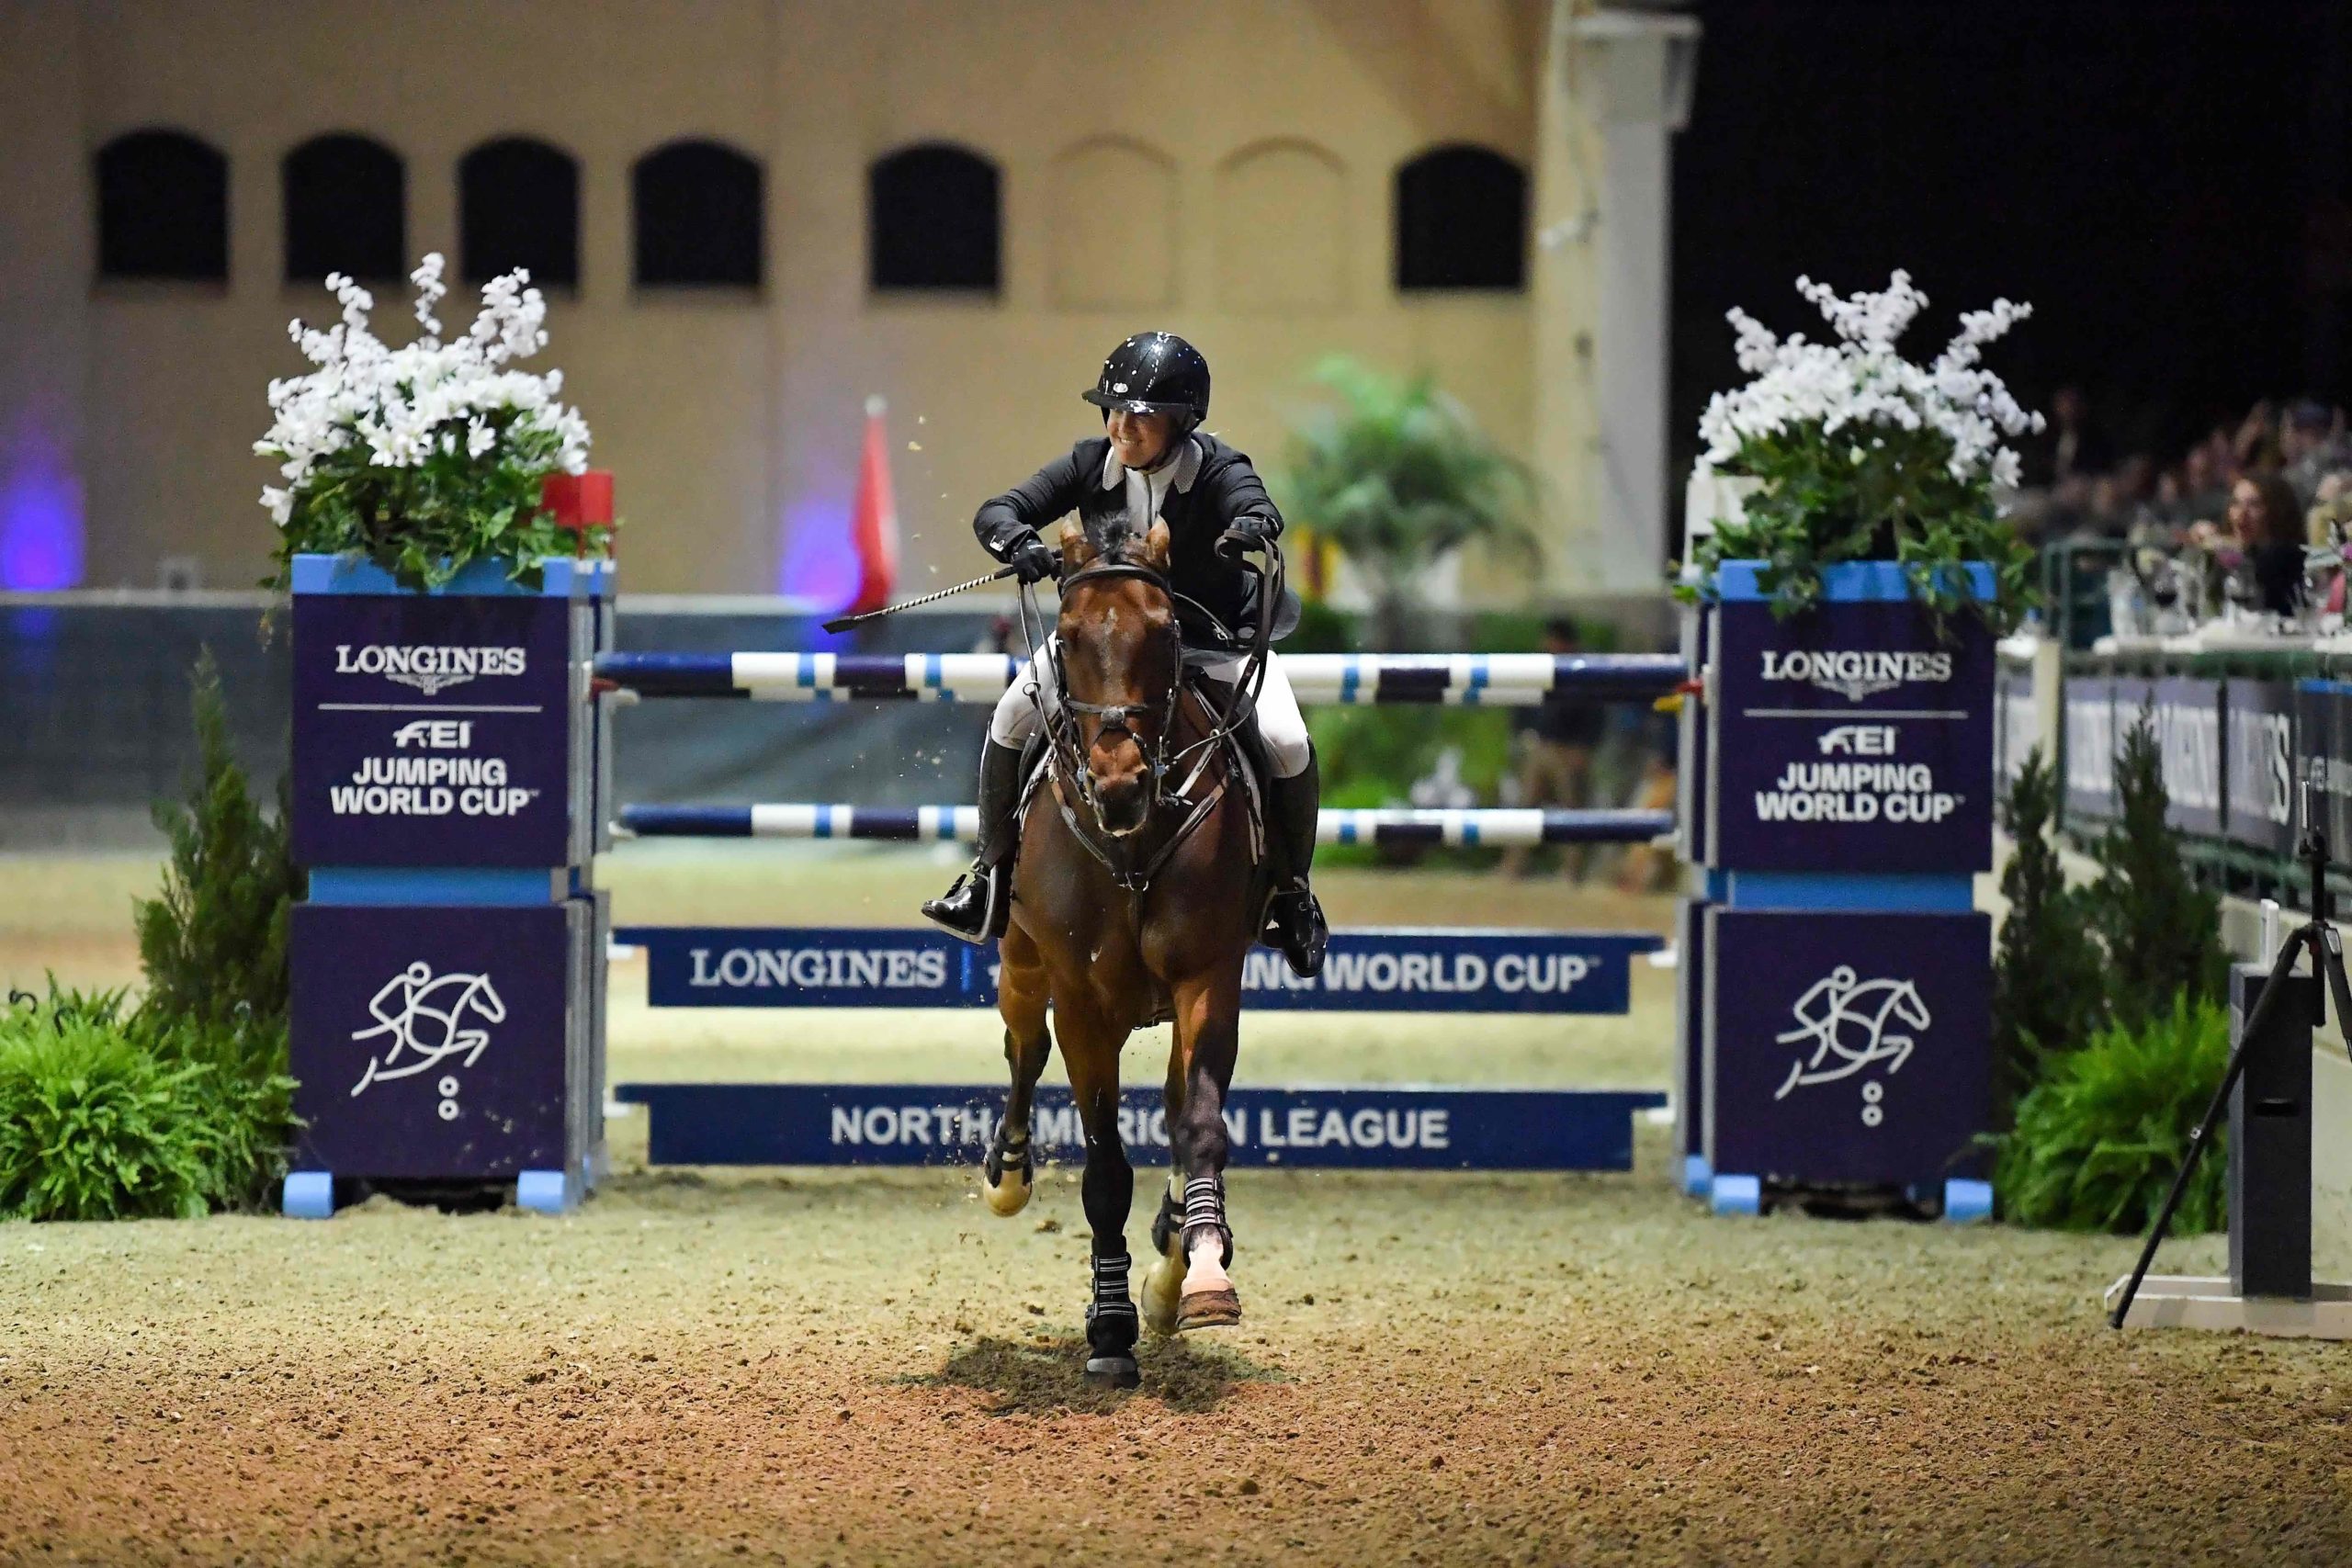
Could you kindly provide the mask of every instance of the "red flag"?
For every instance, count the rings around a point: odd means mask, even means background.
[[[865,613],[884,607],[891,598],[898,564],[898,527],[887,453],[884,423],[885,401],[879,395],[866,399],[866,422],[858,486],[853,513],[852,537],[858,559],[857,592],[844,613]]]

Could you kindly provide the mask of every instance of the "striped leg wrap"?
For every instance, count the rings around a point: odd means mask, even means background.
[[[1229,1266],[1233,1253],[1233,1235],[1227,1223],[1221,1176],[1207,1176],[1190,1179],[1185,1185],[1182,1237],[1182,1252],[1189,1258],[1196,1234],[1213,1230],[1220,1237],[1223,1252],[1221,1266]]]
[[[1123,1353],[1133,1348],[1138,1331],[1138,1315],[1129,1292],[1130,1256],[1124,1251],[1115,1255],[1096,1255],[1092,1259],[1092,1300],[1086,1312],[1086,1327],[1090,1345],[1098,1352]]]
[[[1032,1176],[1029,1134],[1025,1128],[1016,1134],[1009,1133],[1005,1125],[1000,1122],[983,1167],[991,1188],[1001,1184],[1007,1170],[1019,1171],[1025,1179]]]

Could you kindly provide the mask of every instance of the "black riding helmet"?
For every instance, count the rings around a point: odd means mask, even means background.
[[[1162,413],[1184,417],[1186,431],[1205,421],[1210,399],[1210,371],[1204,357],[1184,339],[1163,331],[1130,336],[1106,357],[1097,385],[1082,394],[1085,400],[1107,411],[1119,408],[1134,413]]]

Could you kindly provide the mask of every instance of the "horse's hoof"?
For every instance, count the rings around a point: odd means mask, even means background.
[[[1166,1337],[1178,1333],[1183,1269],[1175,1259],[1163,1256],[1156,1259],[1148,1272],[1141,1292],[1140,1312],[1144,1325],[1156,1336]]]
[[[1228,1287],[1185,1292],[1181,1297],[1176,1325],[1179,1332],[1188,1332],[1202,1328],[1236,1325],[1241,1321],[1241,1308],[1236,1291]]]
[[[1007,1169],[1001,1181],[990,1182],[983,1172],[983,1190],[989,1207],[996,1215],[1009,1217],[1018,1213],[1027,1205],[1034,1188],[1026,1171]]]
[[[1111,1356],[1091,1357],[1085,1364],[1085,1376],[1090,1382],[1114,1389],[1134,1389],[1140,1385],[1140,1375],[1137,1361],[1131,1356]]]

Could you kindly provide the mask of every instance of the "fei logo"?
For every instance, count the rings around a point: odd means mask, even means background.
[[[455,1065],[470,1068],[490,1043],[487,1029],[463,1027],[469,1009],[487,1023],[503,1022],[507,1010],[487,975],[451,974],[435,977],[428,964],[417,960],[377,991],[368,1007],[377,1025],[351,1033],[355,1043],[388,1037],[380,1055],[372,1055],[361,1078],[349,1092],[355,1099],[371,1085],[428,1073],[451,1057],[463,1057]],[[455,1072],[444,1073],[436,1086],[441,1097],[438,1113],[445,1122],[458,1119],[460,1082]]]
[[[1885,1062],[1887,1077],[1902,1069],[1916,1043],[1911,1034],[1890,1032],[1892,1025],[1925,1032],[1932,1021],[1914,981],[1878,979],[1860,983],[1853,967],[1842,964],[1808,988],[1792,1007],[1799,1026],[1775,1036],[1777,1043],[1800,1045],[1800,1054],[1774,1099],[1785,1099],[1793,1089],[1839,1081],[1861,1072],[1876,1063]],[[1860,1121],[1870,1128],[1882,1124],[1884,1085],[1872,1080],[1862,1085]],[[1801,1052],[1804,1042],[1813,1045],[1809,1057]]]
[[[379,675],[430,695],[481,676],[521,676],[526,672],[526,649],[516,647],[450,646],[336,645],[334,673]]]
[[[1805,683],[1847,698],[1850,703],[1910,683],[1942,683],[1952,680],[1953,665],[1951,652],[1872,649],[1787,650],[1769,649],[1762,651],[1762,681]]]
[[[1892,756],[1895,751],[1896,729],[1894,726],[1838,725],[1825,732],[1817,739],[1818,750],[1822,755],[1842,754],[1847,755]]]

